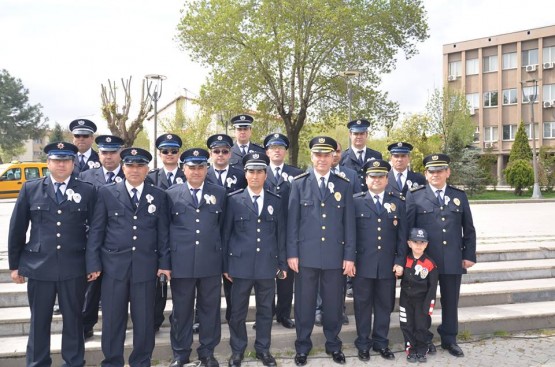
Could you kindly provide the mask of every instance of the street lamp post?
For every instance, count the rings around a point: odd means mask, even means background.
[[[361,74],[361,72],[357,70],[345,70],[347,71],[340,72],[339,75],[347,80],[347,91],[349,104],[348,107],[348,118],[350,122],[352,119],[351,113],[352,111],[352,89],[350,80],[353,78],[358,78]]]
[[[535,125],[534,127],[534,104],[537,98],[538,92],[538,79],[532,79],[521,83],[523,97],[525,94],[525,86],[529,83],[533,84],[532,90],[528,96],[530,107],[531,115],[530,122],[532,145],[532,153],[534,180],[532,199],[541,199],[542,197],[538,179],[538,168],[536,150]]]
[[[147,93],[154,103],[154,123],[152,144],[153,146],[152,150],[153,162],[153,168],[157,168],[157,157],[155,143],[157,136],[157,103],[160,98],[162,94],[162,87],[163,81],[167,78],[163,75],[157,74],[149,74],[144,77],[147,81]]]

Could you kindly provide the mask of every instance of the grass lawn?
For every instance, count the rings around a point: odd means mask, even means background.
[[[485,192],[472,196],[467,197],[471,200],[526,200],[531,198],[532,192],[528,191],[524,192],[522,196],[514,195],[513,191],[485,191]],[[555,192],[542,192],[542,197],[548,199],[555,199]]]

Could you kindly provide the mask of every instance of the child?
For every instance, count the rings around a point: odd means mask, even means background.
[[[438,280],[438,273],[436,265],[432,259],[424,253],[428,243],[427,233],[424,229],[412,228],[407,242],[413,253],[407,255],[401,283],[400,308],[400,326],[405,338],[408,362],[426,362],[426,353],[428,348],[429,330],[431,323],[431,316],[435,303]]]

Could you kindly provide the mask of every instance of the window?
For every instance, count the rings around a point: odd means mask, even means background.
[[[503,91],[503,105],[517,104],[517,89],[506,89],[504,90]]]
[[[512,69],[518,68],[517,67],[517,55],[516,51],[511,53],[507,53],[503,54],[503,64],[502,66],[503,70]]]
[[[30,180],[35,179],[40,177],[39,175],[39,171],[38,167],[29,167],[24,169],[24,172],[26,180]]]
[[[514,140],[517,128],[517,127],[516,123],[515,125],[503,125],[503,135],[502,139],[505,140]]]
[[[555,46],[553,47],[549,47],[543,48],[543,62],[555,62]]]
[[[535,97],[534,94],[538,92],[537,91],[535,87],[524,87],[523,90],[522,103],[530,103],[530,98],[531,96],[535,103],[536,101],[537,103],[537,94]]]
[[[461,61],[453,61],[455,62],[450,62],[448,66],[449,70],[449,76],[461,76]]]
[[[484,73],[489,72],[493,72],[498,70],[498,60],[497,55],[493,55],[495,56],[487,56],[483,58],[483,71]]]
[[[47,167],[43,167],[45,168],[42,168],[42,175],[45,176],[49,176],[50,174],[50,173]]]
[[[485,92],[484,95],[484,107],[493,107],[498,105],[498,93],[497,91],[494,91],[490,92]]]
[[[544,128],[543,137],[546,138],[555,138],[555,121],[551,121],[553,122],[544,122]]]
[[[486,126],[488,127],[484,127],[484,142],[497,142],[498,138],[498,127],[496,126]]]
[[[479,132],[479,128],[480,127],[476,126],[473,139],[474,142],[479,142],[479,138],[480,136]]]
[[[466,96],[468,107],[471,108],[478,109],[480,105],[479,97],[479,93],[470,93],[472,94],[467,94]]]
[[[467,60],[466,61],[466,75],[475,75],[479,73],[479,60],[477,59],[469,59]]]
[[[555,84],[547,84],[543,86],[543,101],[551,101],[555,100]]]
[[[522,51],[522,66],[524,67],[528,65],[533,65],[538,64],[538,49],[530,49],[532,50],[528,50]]]
[[[12,181],[19,180],[21,177],[21,169],[19,168],[13,168],[8,170],[0,177],[0,181]]]
[[[531,134],[532,132],[531,128],[531,124],[525,124],[525,131],[527,136],[530,141],[531,139]],[[534,123],[534,128],[535,126],[534,133],[535,140],[537,140],[539,135],[538,127],[538,123]]]

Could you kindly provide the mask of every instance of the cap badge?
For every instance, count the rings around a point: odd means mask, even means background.
[[[81,126],[85,124],[85,121],[81,120],[79,120],[78,123],[78,125],[82,125]]]
[[[433,161],[436,161],[440,158],[436,155],[434,155],[431,157]]]
[[[424,235],[423,230],[418,230],[417,232],[417,236],[420,237],[424,237]]]
[[[170,140],[174,137],[170,134],[169,134],[165,137],[169,140]]]
[[[222,139],[223,141],[223,137],[220,135],[218,135],[217,138],[217,140],[221,141]]]
[[[113,140],[109,137],[108,137],[104,140],[108,143],[109,143]]]
[[[246,119],[246,117],[244,116],[240,116],[240,120],[242,120],[242,121]]]
[[[259,154],[254,154],[251,156],[255,159],[258,159],[259,158]]]
[[[63,149],[64,148],[64,144],[60,142],[60,143],[57,144],[57,148],[59,149]]]
[[[137,155],[138,151],[135,149],[131,150],[131,155]]]
[[[279,138],[279,134],[277,132],[275,135],[274,133],[274,138]]]
[[[403,143],[401,142],[397,143],[398,148],[399,147],[402,147]]]
[[[357,120],[356,123],[358,125],[360,125],[361,124],[361,120]]]
[[[325,142],[325,138],[321,137],[323,138],[319,138],[318,142],[320,143],[324,143]]]
[[[380,166],[380,162],[378,161],[376,161],[372,163],[373,167],[379,167]]]
[[[194,150],[193,153],[193,154],[195,157],[199,155],[199,151],[198,150]]]

